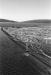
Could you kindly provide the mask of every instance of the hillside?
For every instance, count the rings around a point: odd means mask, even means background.
[[[4,19],[0,19],[0,22],[16,22],[16,21]]]
[[[23,23],[51,23],[51,20],[47,19],[40,19],[42,20],[38,19],[40,20],[30,20],[22,22]]]
[[[3,27],[42,27],[47,26],[51,26],[51,20],[33,20],[20,22],[10,20],[0,19],[0,26]]]

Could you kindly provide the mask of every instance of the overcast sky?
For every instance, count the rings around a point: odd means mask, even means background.
[[[0,18],[9,19],[11,20],[22,21],[36,19],[51,19],[51,0],[0,0]]]

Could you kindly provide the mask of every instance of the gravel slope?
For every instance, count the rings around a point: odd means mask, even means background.
[[[19,45],[17,45],[11,40],[7,37],[8,36],[4,34],[1,30],[0,28],[0,75],[38,75],[38,72],[34,69],[33,71],[33,69],[26,61],[28,60],[24,59],[23,55],[24,51]],[[1,72],[2,69],[2,74]],[[40,74],[39,73],[39,75],[40,75]]]

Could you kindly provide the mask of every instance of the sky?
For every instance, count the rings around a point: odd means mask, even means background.
[[[42,19],[51,19],[51,0],[0,0],[0,18],[4,19],[8,19],[18,21],[24,21],[29,20]]]

